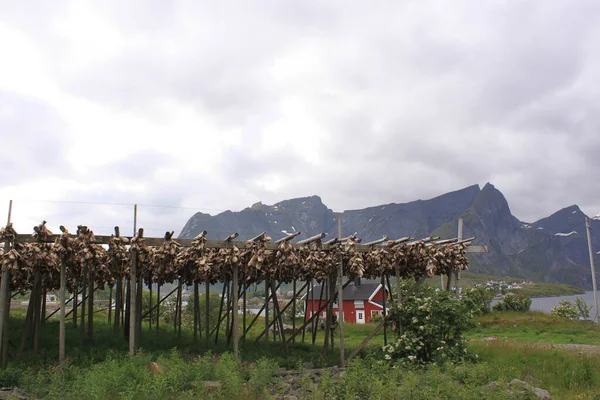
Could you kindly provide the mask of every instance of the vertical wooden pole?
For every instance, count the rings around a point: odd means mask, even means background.
[[[239,360],[239,334],[238,330],[239,326],[238,300],[239,288],[239,270],[237,264],[234,264],[232,273],[233,275],[232,290],[233,294],[232,299],[232,324],[233,352],[235,360]]]
[[[73,304],[73,326],[76,330],[77,326],[78,316],[77,314],[78,312],[79,298],[78,300],[79,294],[79,289],[77,281],[75,281],[74,286],[74,292],[75,298]]]
[[[303,325],[305,324],[308,318],[309,313],[308,309],[309,299],[309,293],[312,293],[313,279],[312,281],[312,277],[307,283],[307,291],[305,303],[305,310],[304,314]],[[302,330],[302,343],[306,342],[305,341],[305,336],[306,328],[305,326]],[[314,299],[314,294],[313,296],[313,301]],[[311,303],[311,307],[312,305],[314,303]],[[294,335],[296,334],[294,331]]]
[[[7,266],[2,267],[0,286],[0,337],[4,337],[7,336],[9,320],[10,304],[10,272]],[[7,227],[10,223],[12,210],[12,199],[9,203]],[[4,251],[6,255],[10,249],[10,244],[8,241],[4,243]],[[6,345],[4,344],[4,340],[0,340],[1,351],[4,352]],[[3,369],[6,366],[2,365]]]
[[[221,320],[222,315],[223,307],[225,299],[226,287],[226,283],[228,286],[228,282],[223,284],[223,286],[220,304],[219,311],[216,328],[215,337],[215,346],[218,342],[218,338],[222,319]]]
[[[47,298],[46,300],[47,293],[47,289],[44,283],[42,299],[41,314],[40,322],[42,325],[45,324],[46,312]]]
[[[148,281],[149,291],[149,311],[150,309],[149,318],[149,330],[152,330],[153,316],[153,294],[152,281],[152,277],[150,274],[149,283]]]
[[[181,340],[182,330],[181,332],[182,326],[182,284],[180,280],[179,285],[179,287],[178,292],[179,296],[178,313],[179,311],[178,324],[178,340],[180,341]]]
[[[269,288],[268,279],[266,279],[265,282],[265,327],[266,331],[265,336],[265,341],[268,347],[269,341]]]
[[[34,285],[34,289],[36,292],[36,300],[34,306],[34,332],[33,336],[34,342],[34,354],[38,355],[39,351],[39,345],[40,329],[41,321],[40,319],[41,315],[42,293],[42,282],[40,270],[39,265],[35,265],[36,270],[34,274],[35,276],[34,281],[37,283]]]
[[[34,314],[34,310],[36,301],[36,297],[35,290],[36,282],[34,282],[34,286],[30,294],[29,302],[27,310],[26,317],[23,330],[21,336],[21,340],[18,359],[21,360],[25,349],[25,345],[32,333],[32,329]]]
[[[460,270],[456,270],[455,273],[455,294],[458,295],[460,294]],[[461,216],[458,220],[458,240],[461,241],[463,237],[463,219]]]
[[[87,290],[87,286],[88,282],[87,277],[87,263],[82,264],[82,280],[83,284],[82,299],[81,305],[80,328],[82,340],[84,337],[86,322],[85,318],[86,316],[86,310]]]
[[[297,283],[295,278],[293,281],[293,296],[292,313],[293,317],[292,318],[292,331],[295,333],[296,323],[296,297]],[[295,343],[295,335],[294,335],[291,342]]]
[[[594,299],[595,312],[595,316],[594,321],[599,322],[600,318],[597,292],[594,259],[594,253],[592,248],[591,237],[591,228],[590,219],[587,217],[585,217],[585,221],[588,247],[592,280]]]
[[[229,338],[230,332],[230,317],[231,299],[232,301],[231,293],[232,291],[230,286],[230,282],[227,282],[227,300],[226,305],[227,303],[226,310],[226,325],[225,334],[226,338]]]
[[[136,334],[137,323],[136,322],[137,318],[136,299],[136,288],[137,266],[137,251],[132,249],[131,256],[131,277],[129,287],[129,333],[129,353],[132,357],[135,354],[136,346],[135,338]]]
[[[60,303],[60,310],[59,333],[59,363],[63,363],[65,358],[65,333],[66,335],[65,318],[66,313],[65,310],[66,302],[65,298],[66,294],[66,256],[61,257],[60,280],[60,289],[59,293]],[[74,301],[77,302],[77,293],[75,293],[75,297]]]
[[[175,336],[177,332],[178,313],[179,305],[179,295],[180,297],[179,289],[179,283],[177,289],[176,293],[175,308],[173,324],[173,332]]]
[[[109,288],[109,292],[108,311],[108,324],[111,325],[112,323],[112,314],[113,290],[113,285],[110,285]]]
[[[339,316],[338,320],[339,330],[340,361],[340,367],[345,368],[345,355],[344,332],[344,320],[343,287],[343,255],[340,255],[339,267],[338,272],[338,302]],[[342,223],[341,214],[338,217],[338,238],[341,239],[342,237]]]
[[[142,313],[143,291],[143,284],[142,269],[138,264],[137,288],[137,293],[136,302],[137,300],[136,308],[137,312],[136,339],[136,348],[140,346],[141,342],[142,330]]]
[[[198,283],[196,280],[193,285],[194,285],[194,298],[193,296],[194,305],[193,310],[194,308],[193,315],[193,331],[194,343],[196,344],[198,341],[198,328],[199,322],[198,318],[199,300]]]
[[[210,315],[210,283],[207,281],[205,284],[205,336],[206,346],[207,352],[210,348],[210,325],[209,321]]]
[[[159,331],[160,317],[160,290],[161,286],[159,283],[157,286],[157,296],[156,315],[156,333],[158,336]]]
[[[95,263],[92,261],[89,266],[88,274],[89,278],[88,289],[89,294],[88,299],[88,322],[87,331],[88,329],[87,335],[89,344],[93,344],[93,332],[94,310],[94,289],[95,285],[94,278],[94,271]]]
[[[249,284],[245,284],[244,288],[243,297],[243,329],[242,327],[243,338],[244,344],[245,342],[247,324],[246,322],[247,312],[247,289],[248,291]]]
[[[383,299],[382,303],[383,309],[383,315],[384,321],[387,316],[387,303],[386,305],[387,297],[387,287],[385,278],[385,274],[384,273],[381,277],[381,283],[383,290]],[[384,346],[387,345],[387,323],[384,323]]]

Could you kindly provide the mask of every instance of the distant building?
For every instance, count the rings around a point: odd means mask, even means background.
[[[344,321],[350,323],[364,324],[370,322],[373,317],[384,314],[383,301],[385,292],[386,298],[386,308],[389,308],[389,292],[379,283],[362,283],[358,280],[348,285],[342,292],[343,296]],[[311,317],[318,310],[327,303],[327,288],[325,287],[323,291],[323,296],[321,300],[320,299],[322,285],[315,285],[303,299],[307,301],[307,318]],[[339,316],[339,308],[337,300],[337,290],[334,296],[336,296],[333,311]],[[327,309],[321,312],[320,317],[326,317]],[[314,301],[313,298],[313,290],[314,292]]]

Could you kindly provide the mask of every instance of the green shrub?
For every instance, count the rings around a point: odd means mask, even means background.
[[[504,296],[503,300],[493,306],[493,311],[512,311],[525,312],[529,311],[531,304],[531,297],[521,294],[512,293],[508,293]]]
[[[551,308],[551,314],[564,318],[572,320],[581,320],[579,319],[589,320],[589,312],[591,308],[585,302],[581,297],[577,297],[575,303],[573,303],[568,300],[564,300],[560,301],[558,306]]]
[[[491,309],[490,304],[493,299],[495,295],[494,291],[491,289],[480,285],[477,285],[463,289],[461,295],[463,300],[471,309],[475,315],[481,315],[489,313]]]
[[[404,297],[402,304],[393,308],[390,313],[392,319],[401,332],[397,340],[383,347],[384,359],[390,361],[396,361],[406,365],[414,364],[435,363],[441,364],[449,360],[456,361],[464,359],[467,355],[463,333],[471,326],[473,313],[468,303],[454,297],[453,293],[445,291],[437,291],[431,288],[423,288],[417,292]]]

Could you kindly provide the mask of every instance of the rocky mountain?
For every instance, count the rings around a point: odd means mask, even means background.
[[[238,232],[242,241],[265,231],[275,240],[295,231],[302,231],[301,239],[323,232],[332,237],[337,236],[337,216],[342,215],[342,232],[344,236],[357,232],[364,241],[374,240],[386,235],[391,238],[438,236],[445,238],[456,237],[458,220],[462,216],[464,223],[464,237],[476,236],[476,243],[488,246],[488,253],[470,255],[471,271],[500,275],[508,275],[539,281],[575,284],[582,287],[591,288],[591,281],[584,218],[584,213],[575,205],[562,209],[547,217],[533,223],[522,222],[512,215],[508,204],[502,193],[489,183],[482,188],[475,185],[430,199],[399,204],[393,203],[357,210],[348,210],[341,213],[336,213],[324,205],[320,197],[315,196],[286,200],[273,205],[265,205],[259,202],[239,212],[227,211],[214,216],[202,213],[195,214],[186,224],[180,234],[181,238],[192,238],[203,230],[208,231],[208,238],[223,239],[233,232]],[[592,220],[592,241],[595,249],[600,250],[600,220]]]

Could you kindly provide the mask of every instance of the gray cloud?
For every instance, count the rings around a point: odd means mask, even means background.
[[[218,129],[238,129],[242,137],[240,145],[222,148],[222,161],[201,172],[183,171],[168,184],[156,182],[156,167],[180,167],[178,155],[154,151],[132,154],[103,169],[103,187],[83,192],[68,192],[71,197],[116,202],[141,202],[140,195],[121,183],[145,182],[144,203],[180,206],[195,204],[211,209],[242,208],[260,199],[269,204],[289,197],[319,194],[330,208],[339,210],[432,197],[450,190],[490,181],[506,195],[514,213],[525,221],[540,218],[570,204],[579,202],[587,213],[600,213],[600,191],[594,183],[600,168],[600,101],[597,93],[600,3],[590,0],[505,3],[457,1],[450,10],[444,1],[424,1],[416,3],[383,2],[376,8],[361,2],[327,3],[312,1],[291,4],[274,1],[252,4],[245,2],[103,2],[97,16],[111,23],[118,33],[120,50],[92,63],[71,66],[66,38],[56,33],[48,22],[33,24],[25,17],[31,11],[13,10],[7,19],[47,50],[48,64],[59,87],[70,94],[113,110],[161,124],[170,124],[164,101],[185,107],[212,121]],[[28,154],[55,174],[62,174],[61,165],[48,149],[59,148],[61,123],[48,105],[33,106],[5,96],[1,101],[19,109],[18,130],[40,138],[32,149],[15,137],[21,160]],[[295,143],[313,142],[320,161],[313,164],[291,147],[263,151],[265,131],[285,116],[281,105],[290,99],[301,99],[304,119],[312,118],[323,136],[317,140],[309,135],[293,138]],[[159,228],[181,222],[193,212],[180,209],[152,209],[146,225]],[[270,190],[256,183],[275,171],[284,180],[281,190]],[[0,176],[6,181],[28,173],[8,174],[0,167]],[[280,134],[288,138],[294,127],[283,122]],[[126,219],[128,214],[109,210],[104,216]],[[39,168],[19,167],[33,175]],[[11,164],[25,164],[14,156]]]
[[[50,105],[33,98],[29,98],[0,90],[0,180],[6,185],[13,184],[45,174],[49,176],[68,174],[70,169],[62,152],[68,149],[68,143],[63,132],[65,124]]]

